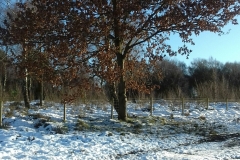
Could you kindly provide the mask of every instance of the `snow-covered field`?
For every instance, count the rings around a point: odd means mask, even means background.
[[[32,102],[32,108],[27,111],[18,104],[11,102],[6,102],[4,109],[5,114],[4,121],[5,127],[0,130],[0,159],[54,159],[58,160],[63,159],[78,159],[82,160],[89,159],[131,159],[135,160],[139,159],[143,160],[168,159],[240,159],[240,103],[229,103],[229,108],[227,111],[224,103],[211,103],[208,110],[196,103],[186,104],[185,115],[181,116],[181,109],[173,106],[169,107],[169,103],[165,101],[159,101],[154,104],[154,108],[153,117],[149,116],[149,112],[145,111],[138,104],[128,103],[128,113],[131,118],[126,122],[117,121],[116,112],[114,119],[110,119],[110,105],[104,104],[73,105],[67,107],[67,123],[62,123],[63,111],[63,107],[61,104],[45,102],[44,108],[40,108]]]

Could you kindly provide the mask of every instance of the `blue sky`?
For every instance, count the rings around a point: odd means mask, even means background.
[[[194,39],[195,45],[193,46],[188,47],[194,51],[190,54],[189,59],[186,59],[186,56],[183,56],[179,55],[175,57],[171,57],[170,59],[176,59],[174,60],[184,61],[188,66],[194,59],[201,58],[208,59],[212,57],[217,60],[224,63],[227,62],[240,62],[240,15],[236,18],[238,19],[239,25],[235,25],[229,24],[224,28],[224,31],[229,31],[227,30],[231,29],[230,33],[226,35],[219,36],[216,34],[209,32],[203,32],[198,36],[193,36],[193,41]],[[168,43],[168,44],[172,45],[173,48],[178,49],[178,47],[183,45],[181,41],[177,36],[173,36]],[[16,0],[11,0],[12,2]]]
[[[224,63],[227,62],[240,62],[240,18],[238,15],[238,21],[239,25],[233,25],[229,23],[226,27],[225,25],[224,31],[228,31],[231,28],[230,33],[226,35],[218,36],[218,34],[216,34],[209,32],[203,32],[198,36],[193,36],[193,41],[194,39],[195,44],[194,46],[190,45],[190,49],[194,50],[193,51],[190,55],[188,60],[185,55],[183,56],[179,55],[175,57],[171,57],[170,59],[176,59],[174,60],[184,61],[188,66],[194,59],[201,58],[208,59],[212,57],[217,60]],[[173,48],[177,48],[177,46],[181,46],[183,44],[180,39],[175,36],[170,39],[169,44],[171,44]]]

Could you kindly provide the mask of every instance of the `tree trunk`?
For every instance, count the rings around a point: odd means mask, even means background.
[[[3,126],[3,107],[4,97],[4,93],[6,88],[7,74],[6,64],[4,62],[4,58],[5,58],[6,58],[8,50],[8,46],[6,46],[6,56],[1,59],[2,63],[1,66],[2,64],[2,76],[5,75],[3,76],[5,77],[0,77],[0,89],[1,95],[0,93],[1,98],[0,103],[0,127]],[[2,81],[3,78],[3,83]]]
[[[119,115],[119,102],[117,93],[115,83],[111,83],[113,84],[109,84],[109,100],[114,104],[112,104],[118,115]]]
[[[28,80],[28,93],[29,101],[33,100],[32,99],[32,78],[29,77]]]
[[[26,67],[24,71],[25,73],[25,75],[23,85],[23,95],[25,106],[26,108],[30,108],[29,96],[29,92],[28,77],[28,71]],[[23,52],[24,60],[28,59],[27,58],[27,48],[25,42],[23,45]]]
[[[127,106],[126,102],[127,104],[126,89],[126,83],[125,83],[123,75],[122,75],[120,79],[120,81],[118,85],[118,92],[119,108],[118,119],[121,120],[122,120],[126,121],[127,119]]]
[[[118,119],[121,120],[126,121],[127,119],[127,104],[126,87],[126,83],[123,73],[120,74],[120,79],[118,85],[118,98],[119,108]],[[121,55],[123,54],[118,54],[117,58],[118,64],[118,65],[123,72],[124,69],[124,56]]]
[[[2,117],[3,113],[3,88],[1,80],[0,82],[0,90],[1,94],[0,97],[1,95],[0,106],[0,127],[3,126],[2,118],[4,117]],[[1,76],[0,78],[2,78]]]
[[[29,96],[28,92],[29,94],[28,90],[29,92],[28,87],[28,79],[26,74],[24,79],[23,86],[23,95],[25,106],[25,107],[29,109],[30,107]]]
[[[126,105],[127,101],[126,94],[126,84],[124,76],[124,66],[125,56],[122,49],[122,40],[120,36],[120,26],[119,24],[121,23],[119,19],[118,18],[119,6],[117,5],[118,1],[116,0],[112,0],[113,7],[114,23],[114,44],[115,44],[118,67],[120,68],[120,72],[118,86],[118,103],[119,107],[118,118],[120,120],[126,121],[127,119],[127,113],[126,109],[127,109]]]
[[[119,81],[117,86],[116,87],[115,83],[109,84],[109,95],[110,101],[114,102],[112,104],[118,115],[118,119],[121,120],[126,121],[127,119],[127,104],[126,87],[126,83],[123,74],[122,74]],[[124,64],[124,60],[125,59],[121,58],[119,59],[118,60],[119,64],[123,64]],[[123,65],[119,65],[121,66]],[[117,87],[119,88],[116,88]]]

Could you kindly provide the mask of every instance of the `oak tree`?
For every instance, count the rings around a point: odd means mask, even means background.
[[[22,19],[15,18],[19,23],[15,29],[22,29],[24,34],[30,34],[26,40],[34,39],[34,43],[39,41],[45,45],[45,49],[49,59],[51,59],[52,64],[61,64],[62,70],[67,71],[65,76],[66,80],[72,81],[72,77],[78,78],[82,71],[92,77],[98,77],[105,80],[110,86],[112,97],[116,103],[115,108],[118,114],[118,118],[125,121],[127,117],[127,100],[126,91],[130,88],[149,92],[148,84],[148,75],[143,72],[147,65],[154,65],[166,55],[177,55],[175,54],[189,55],[191,51],[185,43],[194,44],[191,38],[193,34],[198,35],[204,31],[208,31],[221,34],[223,33],[222,29],[228,22],[237,23],[235,16],[240,14],[240,0],[234,0],[229,1],[221,0],[154,0],[62,0],[32,0],[28,5],[24,3],[18,16],[24,13],[26,16],[24,21],[32,25],[21,23]],[[171,33],[178,34],[184,44],[175,52],[167,42]],[[143,64],[136,69],[136,62]],[[22,38],[21,43],[25,43],[26,38]],[[20,38],[22,34],[20,34],[13,39]],[[81,83],[74,83],[75,86]]]

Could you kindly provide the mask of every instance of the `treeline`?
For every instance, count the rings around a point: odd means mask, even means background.
[[[160,98],[179,98],[183,97],[190,98],[200,98],[223,99],[229,98],[232,99],[238,99],[240,96],[240,62],[232,62],[222,63],[212,58],[207,59],[195,59],[188,67],[184,62],[174,61],[169,60],[160,62],[159,63],[160,72],[162,72],[162,79],[156,79],[155,82],[157,85],[160,81],[160,88],[155,90],[155,97]]]
[[[240,98],[240,62],[232,62],[222,63],[212,58],[207,59],[195,59],[188,67],[184,62],[168,59],[164,59],[155,66],[151,66],[144,71],[149,73],[149,81],[144,82],[146,86],[151,85],[154,98],[200,98],[223,99],[229,98],[232,99],[236,99]],[[11,56],[7,55],[5,51],[1,50],[0,51],[1,66],[0,71],[1,84],[3,95],[5,100],[22,100],[24,97],[24,76],[21,76],[21,71],[14,59],[11,59]],[[57,86],[54,86],[52,82],[43,81],[43,83],[33,76],[28,76],[28,95],[30,100],[43,99],[57,101],[61,101],[64,96],[64,93],[71,92],[71,89]],[[78,91],[82,92],[74,99],[84,101],[94,99],[109,100],[111,92],[109,92],[110,88],[106,83],[102,83],[100,79],[89,79],[89,83],[92,83],[92,87],[87,90],[83,89]],[[149,97],[150,94],[145,92],[140,92],[130,88],[127,91],[127,95],[128,99],[139,99]],[[91,75],[81,75],[86,77]],[[96,83],[98,87],[96,88]]]
[[[70,96],[72,91],[71,84],[69,84],[68,79],[62,78],[63,84],[59,86],[49,78],[53,74],[54,70],[51,72],[45,73],[44,77],[36,76],[41,73],[41,69],[35,70],[43,65],[42,59],[40,63],[36,55],[32,56],[31,61],[27,61],[28,63],[24,64],[24,69],[22,63],[16,57],[11,55],[11,52],[6,53],[6,47],[1,47],[5,50],[0,49],[0,81],[1,79],[0,88],[0,99],[7,101],[22,101],[26,95],[29,102],[32,100],[40,100],[41,104],[43,99],[47,100],[61,102],[66,98],[66,94],[67,92]],[[95,81],[91,80],[89,75],[78,75],[85,78],[88,77],[89,79],[89,84],[92,84],[93,86],[86,90],[83,87],[82,90],[78,90],[79,94],[74,97],[74,95],[71,97],[77,100],[85,100],[90,98],[97,99],[101,98],[102,99],[104,95],[102,91],[98,88],[94,87],[94,82]],[[27,75],[23,73],[25,67],[27,67],[28,73]],[[18,52],[17,47],[15,51]],[[71,100],[67,101],[70,102]]]

